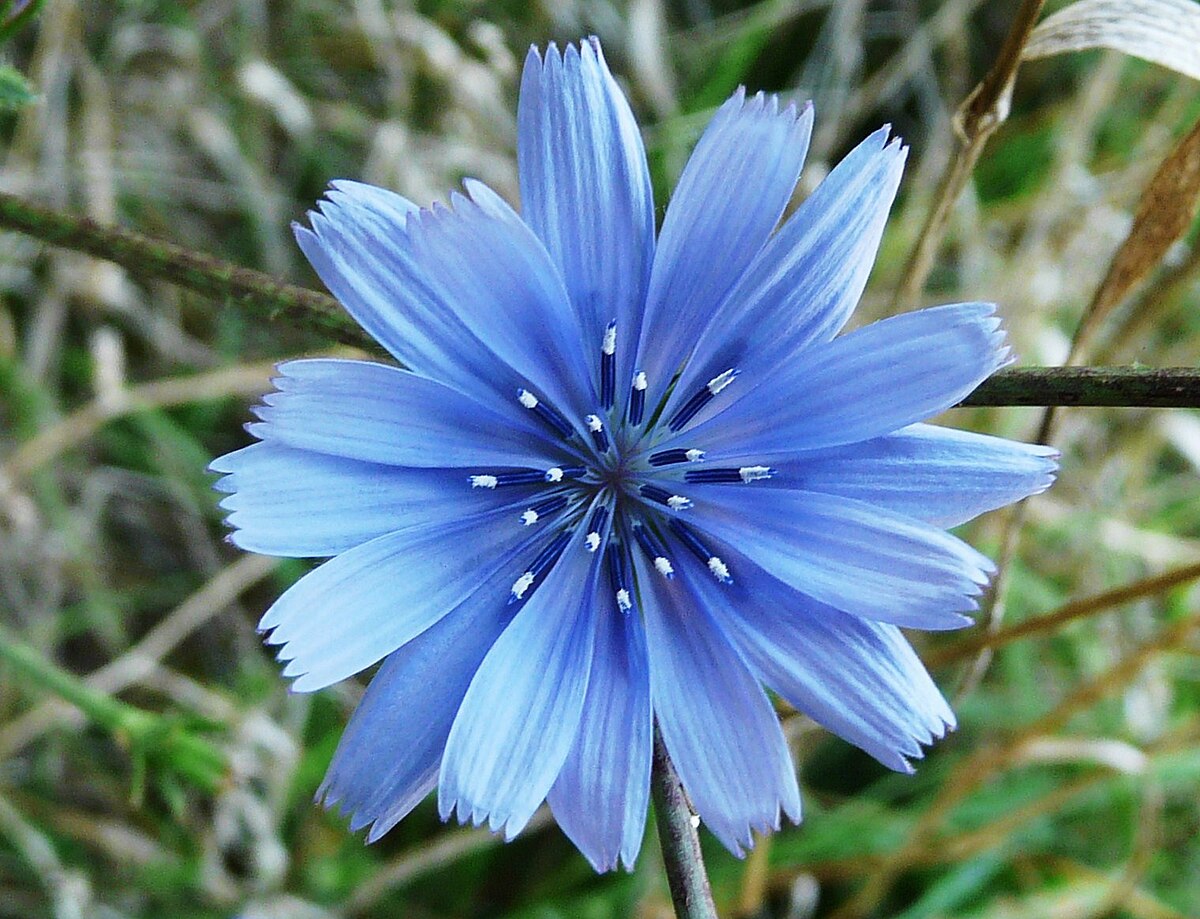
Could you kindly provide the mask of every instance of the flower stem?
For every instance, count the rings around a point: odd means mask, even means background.
[[[702,857],[696,823],[682,786],[656,725],[655,729],[652,772],[652,788],[659,839],[672,898],[677,919],[718,919]]]
[[[228,767],[223,753],[207,741],[172,724],[169,719],[127,704],[89,686],[73,674],[59,667],[29,645],[13,638],[6,629],[0,628],[0,660],[7,664],[27,682],[44,688],[80,709],[91,721],[110,732],[140,760],[159,760],[178,774],[206,791],[215,791],[227,777]]]

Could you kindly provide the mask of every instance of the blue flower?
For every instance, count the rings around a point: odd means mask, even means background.
[[[429,210],[376,187],[337,181],[296,239],[322,279],[352,316],[407,369],[346,359],[286,362],[249,431],[261,441],[214,461],[237,546],[270,555],[332,558],[290,588],[260,621],[297,691],[317,690],[382,662],[339,747],[320,794],[377,839],[437,787],[440,812],[515,835],[547,799],[561,827],[599,871],[634,862],[644,830],[654,721],[702,821],[735,854],[801,808],[795,772],[766,688],[897,771],[954,725],[954,716],[899,628],[952,629],[967,625],[992,563],[943,529],[1048,487],[1055,467],[1052,450],[920,423],[956,403],[1008,359],[991,305],[971,303],[913,312],[840,335],[866,282],[906,155],[885,127],[853,150],[780,227],[806,152],[813,113],[740,91],[719,109],[690,158],[658,233],[644,149],[629,107],[594,41],[527,56],[519,102],[520,214],[478,181]]]

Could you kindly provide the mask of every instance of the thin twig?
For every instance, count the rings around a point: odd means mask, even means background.
[[[976,635],[956,643],[932,650],[924,656],[927,665],[934,668],[987,649],[995,650],[1030,635],[1053,631],[1068,622],[1145,597],[1155,595],[1200,578],[1200,562],[1177,568],[1160,575],[1140,580],[1091,597],[1069,602],[1050,614],[1027,620],[994,632]]]
[[[167,242],[34,204],[7,193],[0,193],[0,227],[17,230],[57,246],[87,253],[117,263],[141,279],[163,279],[219,301],[232,300],[269,322],[304,322],[336,341],[377,350],[377,346],[354,324],[331,296],[310,289],[289,284],[267,274],[246,268]]]

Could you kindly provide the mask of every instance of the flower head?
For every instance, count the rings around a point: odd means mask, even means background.
[[[733,852],[801,810],[795,772],[765,687],[897,771],[955,723],[951,711],[898,628],[951,629],[966,625],[992,564],[943,528],[1048,487],[1054,471],[1052,451],[921,423],[960,400],[1008,358],[991,305],[971,303],[913,312],[840,335],[866,281],[906,155],[885,127],[860,143],[780,227],[806,152],[813,112],[740,91],[719,109],[688,162],[657,237],[645,152],[629,108],[593,40],[527,57],[519,105],[520,214],[478,181],[429,210],[382,189],[338,181],[296,238],[322,279],[355,319],[408,369],[352,360],[286,362],[249,431],[261,441],[215,461],[236,545],[272,555],[331,558],[284,593],[260,622],[298,690],[317,690],[383,661],[343,738],[321,792],[378,838],[436,787],[442,813],[516,834],[546,799],[563,829],[599,870],[634,862],[644,830],[654,721],[702,821]]]

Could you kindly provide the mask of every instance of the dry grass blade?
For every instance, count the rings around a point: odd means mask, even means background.
[[[1028,636],[1043,633],[1052,633],[1068,622],[1104,611],[1145,597],[1157,595],[1200,578],[1200,563],[1180,567],[1157,576],[1145,579],[1096,595],[1067,603],[1052,613],[1015,624],[1006,628],[977,635],[931,651],[925,657],[928,666],[935,667],[946,664],[986,649],[994,650]]]
[[[955,114],[954,125],[959,144],[942,177],[935,204],[931,208],[911,253],[903,281],[898,287],[893,300],[893,308],[905,309],[911,306],[927,280],[956,203],[967,183],[989,137],[1008,117],[1013,87],[1024,49],[1044,4],[1044,0],[1023,0],[993,65],[985,77],[966,98]]]
[[[1114,50],[1158,64],[1195,79],[1200,79],[1200,5],[1192,0],[1081,0],[1049,16],[1033,33],[1022,55],[1026,60],[1043,58],[1067,52],[1104,48]]]
[[[109,421],[135,412],[233,396],[256,396],[270,388],[270,377],[277,361],[236,366],[198,375],[154,381],[121,390],[108,398],[99,398],[69,415],[20,446],[0,468],[0,486],[16,483],[66,450],[83,442]]]
[[[1170,247],[1188,231],[1200,209],[1200,120],[1165,159],[1143,192],[1130,232],[1114,257],[1105,276],[1082,319],[1072,345],[1069,362],[1079,362],[1088,343],[1102,322],[1161,261]],[[1200,18],[1200,5],[1188,4],[1195,7]]]

